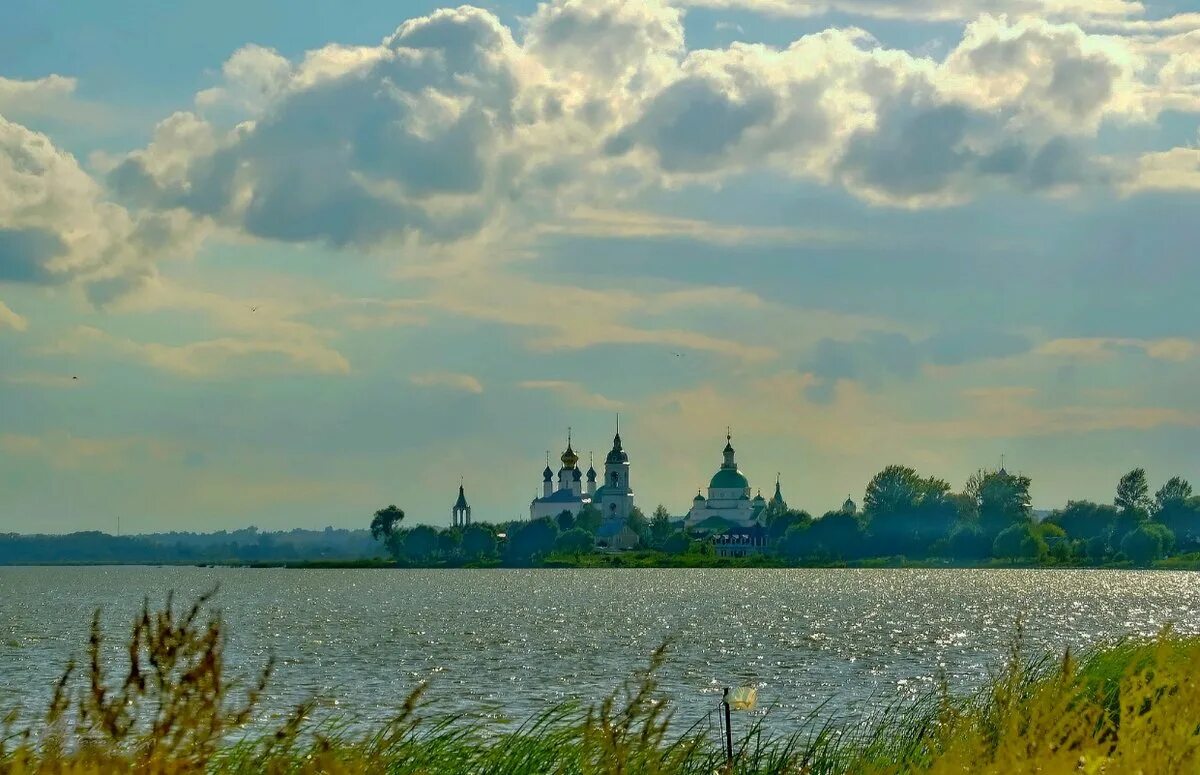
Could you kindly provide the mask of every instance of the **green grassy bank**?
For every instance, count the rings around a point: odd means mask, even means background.
[[[393,721],[367,733],[352,732],[334,722],[313,720],[306,704],[272,734],[244,732],[271,677],[271,664],[249,681],[233,682],[224,674],[224,634],[220,620],[206,618],[203,600],[185,612],[145,610],[134,622],[128,644],[129,663],[119,676],[104,670],[99,622],[93,626],[83,665],[68,665],[44,712],[33,722],[9,712],[0,728],[0,773],[371,773],[1122,773],[1188,773],[1200,771],[1200,640],[1165,631],[1152,640],[1119,642],[1081,657],[1029,658],[1016,646],[982,691],[959,697],[941,688],[913,702],[883,712],[873,721],[844,726],[815,713],[798,733],[772,735],[741,717],[731,764],[711,731],[679,728],[654,676],[670,651],[663,648],[615,695],[594,706],[559,705],[520,725],[505,725],[443,715],[423,702],[418,685]]]

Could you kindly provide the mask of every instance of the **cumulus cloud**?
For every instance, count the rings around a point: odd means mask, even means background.
[[[163,206],[177,206],[234,225],[254,235],[286,241],[322,240],[338,245],[371,245],[391,236],[422,235],[434,240],[450,240],[479,230],[488,210],[485,200],[502,201],[520,160],[510,146],[520,126],[537,118],[521,113],[522,53],[507,30],[489,13],[464,6],[406,22],[369,54],[348,55],[342,46],[313,52],[293,68],[262,49],[238,53],[229,68],[241,83],[259,84],[261,116],[224,133],[194,114],[180,114],[161,124],[151,147],[128,156],[109,176],[114,187],[126,197]],[[210,94],[201,103],[218,99]]]
[[[451,390],[475,394],[482,394],[484,390],[483,386],[479,379],[469,374],[452,372],[427,372],[421,374],[417,374],[410,377],[410,382],[416,386]]]
[[[810,359],[802,366],[802,370],[815,378],[805,391],[813,401],[830,401],[833,397],[835,387],[839,381],[848,380],[859,382],[870,388],[876,388],[889,378],[911,380],[926,366],[956,366],[975,361],[1011,356],[1029,351],[1030,341],[1022,335],[1004,331],[980,329],[948,329],[927,338],[915,340],[899,332],[870,331],[853,340],[826,338],[818,342]]]
[[[1133,74],[1139,60],[1130,50],[1103,37],[1087,35],[1076,26],[985,16],[966,26],[962,40],[941,63],[900,51],[882,49],[861,31],[846,28],[805,36],[783,50],[739,42],[724,50],[692,52],[681,64],[681,77],[649,100],[643,114],[609,140],[608,151],[615,155],[641,152],[667,177],[711,177],[769,166],[795,175],[839,182],[858,196],[874,203],[908,206],[946,205],[963,201],[990,187],[1005,185],[1024,190],[1056,191],[1089,183],[1107,183],[1116,173],[1092,153],[1089,144],[1105,117],[1117,113],[1127,120],[1138,105]]]
[[[11,116],[22,115],[36,115],[59,110],[65,101],[73,95],[77,85],[76,79],[53,74],[43,78],[30,80],[11,79],[0,76],[0,113]]]
[[[109,174],[109,183],[126,200],[160,208],[181,208],[256,236],[291,242],[322,241],[335,245],[446,244],[493,232],[497,241],[583,207],[603,208],[640,187],[717,180],[748,171],[765,170],[842,186],[869,203],[913,207],[955,204],[996,186],[1055,193],[1120,180],[1126,168],[1096,154],[1091,144],[1105,121],[1147,119],[1164,103],[1160,89],[1145,82],[1166,59],[1149,57],[1130,40],[1030,17],[981,16],[966,26],[961,40],[942,61],[883,47],[861,29],[833,29],[800,38],[784,48],[742,42],[714,50],[687,50],[679,10],[659,1],[555,0],[538,5],[520,41],[491,12],[463,6],[408,20],[376,46],[327,45],[293,61],[265,48],[248,45],[225,63],[221,84],[198,94],[194,112],[180,112],[161,123],[150,145],[125,156]],[[1185,60],[1178,60],[1173,82],[1187,83]]]
[[[155,264],[160,259],[191,252],[199,235],[190,218],[176,210],[163,210],[134,213],[108,200],[100,186],[79,166],[73,156],[56,148],[46,136],[0,116],[0,283],[51,285],[79,282],[92,302],[103,306],[146,284],[156,273]]]

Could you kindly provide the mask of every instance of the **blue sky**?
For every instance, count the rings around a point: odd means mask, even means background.
[[[735,0],[510,2],[443,8],[436,3],[149,3],[63,4],[18,0],[0,37],[0,531],[111,529],[139,530],[356,526],[393,501],[418,520],[444,525],[461,475],[478,517],[504,520],[526,512],[548,449],[556,457],[571,426],[579,449],[604,454],[619,411],[639,503],[682,513],[718,463],[728,424],[751,484],[769,490],[778,471],[791,503],[818,514],[861,492],[871,474],[896,461],[954,483],[1000,460],[1033,476],[1035,506],[1054,507],[1073,497],[1108,500],[1121,472],[1144,465],[1154,481],[1200,474],[1200,315],[1196,311],[1200,190],[1200,14],[1187,4],[1068,0]]]

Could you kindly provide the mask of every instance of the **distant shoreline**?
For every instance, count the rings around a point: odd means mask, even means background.
[[[713,558],[709,562],[697,563],[665,561],[655,562],[658,558],[631,553],[628,557],[621,554],[601,555],[598,563],[595,555],[585,555],[579,563],[556,558],[541,564],[509,565],[498,563],[447,563],[401,564],[387,558],[366,558],[335,560],[180,562],[53,561],[0,563],[0,568],[35,567],[112,567],[266,569],[313,570],[469,570],[492,569],[522,570],[537,569],[712,569],[932,569],[955,570],[1135,570],[1200,571],[1200,560],[1189,558],[1184,561],[1160,560],[1149,566],[1137,566],[1127,561],[1101,564],[1085,564],[993,561],[971,563],[931,561],[902,558],[878,558],[853,562],[789,563],[768,558],[737,559]]]

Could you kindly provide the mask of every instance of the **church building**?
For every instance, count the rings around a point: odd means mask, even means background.
[[[585,505],[592,505],[600,511],[606,521],[625,521],[633,509],[634,495],[630,483],[630,467],[628,454],[624,451],[618,427],[610,452],[606,455],[603,484],[597,486],[597,471],[590,464],[586,476],[586,490],[583,484],[584,475],[577,466],[579,458],[572,448],[571,438],[569,432],[567,448],[560,458],[562,465],[558,472],[556,486],[554,474],[548,464],[543,472],[542,494],[530,503],[530,519],[535,520],[544,517],[555,517],[563,511],[569,511],[576,517]]]
[[[729,526],[748,527],[760,523],[760,518],[769,504],[760,492],[752,499],[750,484],[746,476],[738,469],[731,441],[731,433],[727,433],[727,443],[723,451],[723,463],[710,480],[707,498],[698,491],[691,508],[685,518],[687,528],[703,528],[722,529]],[[782,508],[786,508],[778,479],[772,501]]]

